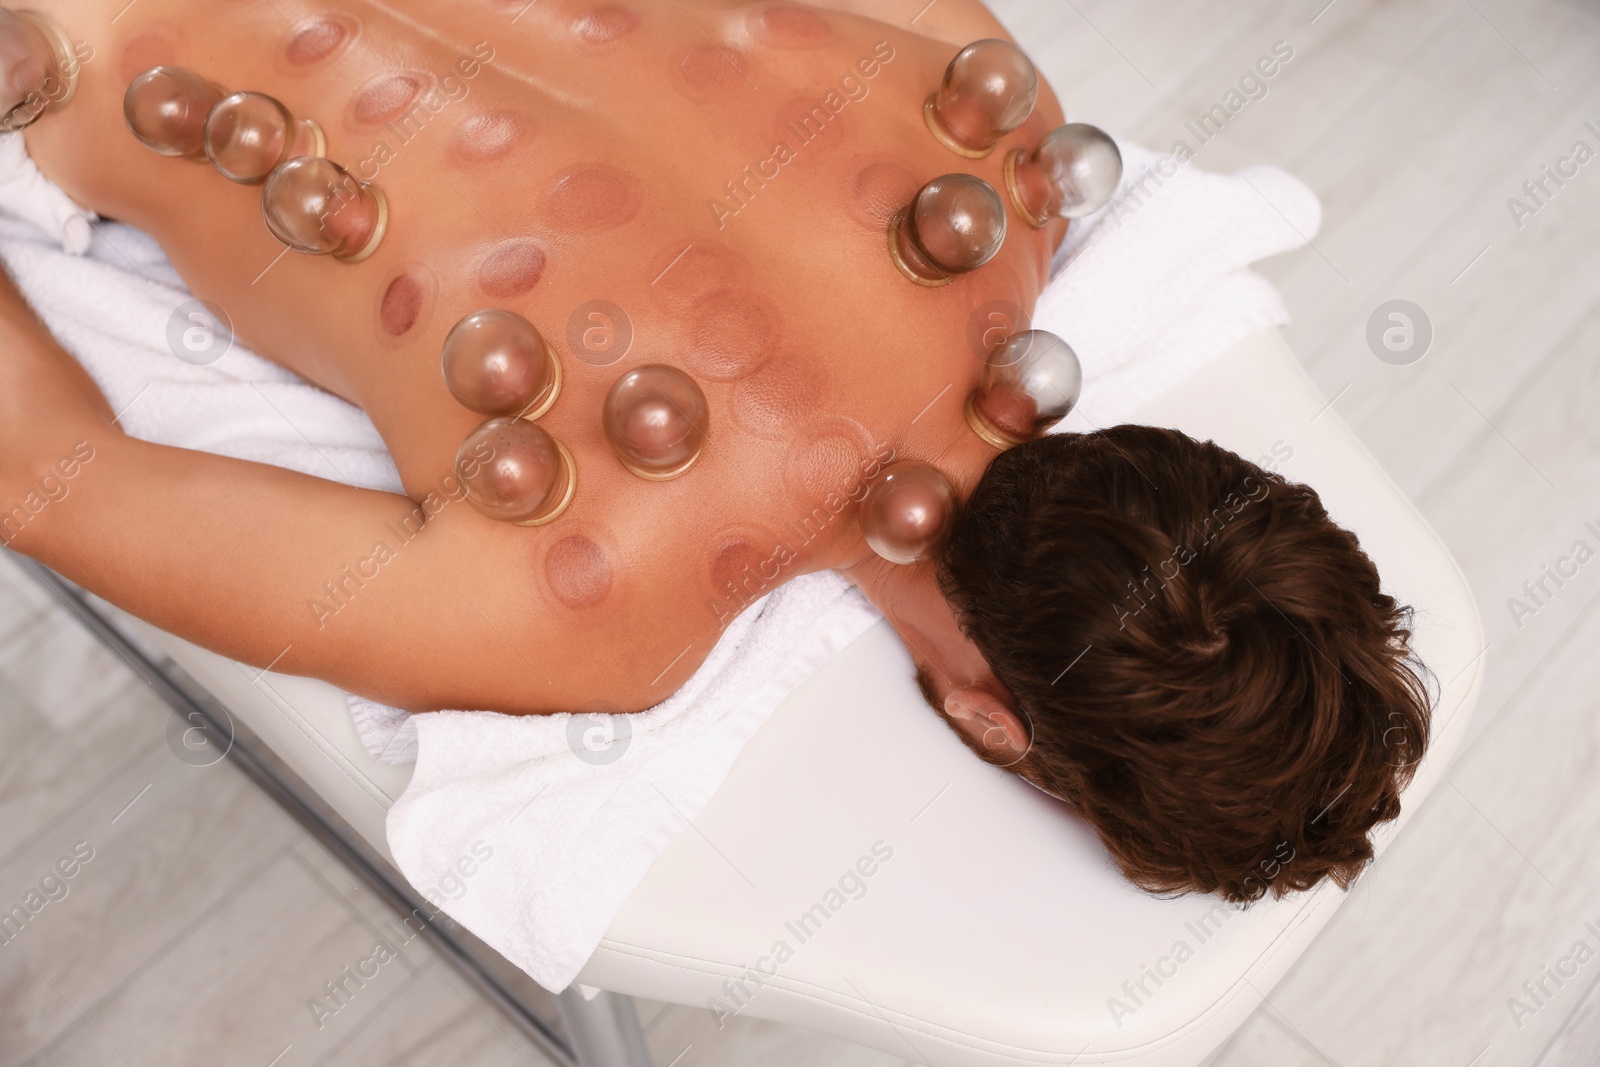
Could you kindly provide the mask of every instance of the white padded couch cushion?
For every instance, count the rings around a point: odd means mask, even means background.
[[[1121,882],[1088,828],[1050,798],[973,758],[923,703],[911,680],[911,665],[893,631],[880,623],[791,695],[753,739],[708,807],[659,859],[620,913],[578,981],[616,991],[805,1025],[940,1067],[1060,1063],[1189,1066],[1199,1062],[1252,1012],[1332,914],[1343,896],[1334,886],[1237,912],[1210,898],[1154,899]],[[1406,797],[1404,822],[1439,780],[1461,740],[1482,670],[1480,626],[1467,585],[1442,543],[1312,386],[1276,330],[1246,340],[1149,404],[1135,421],[1176,427],[1254,458],[1293,451],[1277,470],[1316,487],[1336,520],[1356,531],[1394,596],[1417,608],[1417,651],[1441,682],[1431,749]],[[409,779],[409,767],[380,766],[366,757],[339,692],[320,683],[251,671],[146,628],[381,851],[384,812]],[[1380,849],[1399,827],[1379,832]]]
[[[1048,796],[973,758],[923,702],[911,682],[911,664],[887,624],[880,624],[791,696],[748,746],[718,794],[637,888],[579,981],[665,1000],[737,1008],[725,985],[785,941],[793,953],[759,989],[747,978],[748,1013],[836,1033],[909,1059],[947,1067],[1008,1064],[1197,1064],[1254,1009],[1344,898],[1333,885],[1239,911],[1210,898],[1155,899],[1119,879],[1091,832]],[[1356,531],[1392,594],[1417,608],[1417,652],[1442,683],[1431,749],[1404,801],[1408,817],[1440,777],[1460,742],[1482,669],[1480,624],[1464,578],[1437,536],[1330,409],[1275,329],[1254,335],[1145,407],[1135,421],[1173,426],[1251,457],[1293,450],[1279,473],[1315,486],[1336,521]],[[878,864],[859,900],[826,895],[880,840],[893,857]],[[841,904],[804,943],[790,926],[818,902]],[[1158,987],[1144,966],[1171,972]]]

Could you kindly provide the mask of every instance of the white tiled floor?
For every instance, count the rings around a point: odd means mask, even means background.
[[[0,559],[0,909],[26,902],[30,890],[49,900],[0,946],[0,1064],[191,1064],[214,1063],[289,1064],[547,1064],[546,1060],[423,943],[413,941],[332,1011],[314,1012],[308,1004],[383,941],[394,945],[383,903],[359,886],[227,762],[198,768],[178,760],[166,743],[172,712],[120,661],[43,594],[6,554]],[[85,857],[70,878],[44,883],[60,860]]]
[[[1426,1064],[1448,1067],[1600,1063],[1600,994],[1592,974],[1559,989],[1518,1025],[1507,1002],[1600,918],[1600,716],[1596,716],[1599,570],[1586,569],[1519,626],[1505,603],[1600,517],[1600,163],[1590,163],[1519,230],[1505,206],[1523,183],[1600,125],[1600,14],[1590,0],[997,0],[995,5],[1051,79],[1070,113],[1163,149],[1278,39],[1296,50],[1280,78],[1206,146],[1198,165],[1224,171],[1260,161],[1288,167],[1323,197],[1327,218],[1313,249],[1266,265],[1296,319],[1288,335],[1320,384],[1456,552],[1479,596],[1490,636],[1489,677],[1470,745],[1454,774],[1260,1010],[1211,1061],[1212,1067]],[[320,1030],[305,1003],[345,965],[369,952],[381,911],[226,764],[198,770],[176,761],[163,740],[168,711],[0,561],[0,909],[17,901],[79,841],[95,856],[0,954],[0,1064],[233,1063],[424,1064],[539,1063],[537,1055],[425,948],[414,943]],[[890,1067],[900,1061],[819,1035],[741,1018],[719,1033],[703,1010],[643,1005],[657,1064]],[[1421,363],[1397,369],[1375,360],[1362,339],[1368,314],[1393,296],[1421,303],[1436,326],[1435,347]]]

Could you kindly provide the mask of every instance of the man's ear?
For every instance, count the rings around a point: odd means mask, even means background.
[[[1031,746],[1031,735],[1022,718],[1002,700],[984,688],[969,686],[953,690],[944,698],[945,715],[969,741],[995,763],[1001,766],[1011,766],[1025,757]]]

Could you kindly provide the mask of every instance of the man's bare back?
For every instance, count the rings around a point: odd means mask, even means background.
[[[1033,143],[1062,119],[1047,89],[1029,122],[987,160],[960,159],[929,136],[920,107],[961,42],[1003,32],[978,2],[948,0],[907,28],[921,4],[869,4],[886,22],[827,5],[574,2],[348,4],[339,8],[143,0],[134,8],[53,0],[37,6],[94,49],[72,104],[28,131],[28,146],[44,173],[86,206],[154,234],[197,296],[224,307],[243,343],[365,409],[393,454],[410,501],[262,473],[263,486],[160,506],[171,482],[143,473],[146,500],[105,496],[103,539],[124,519],[167,546],[142,555],[59,550],[74,575],[159,622],[240,657],[326,678],[406,706],[561,711],[599,698],[631,711],[655,703],[687,679],[737,612],[790,577],[822,568],[876,569],[854,516],[862,485],[890,456],[938,463],[963,491],[995,454],[966,428],[960,409],[983,364],[968,331],[985,303],[1033,307],[1065,223],[1035,231],[1013,215],[1005,246],[992,263],[940,290],[910,285],[886,255],[887,220],[929,178],[963,170],[1002,188],[1005,149]],[[285,253],[260,220],[260,189],[230,184],[209,167],[148,153],[125,129],[120,102],[129,80],[158,63],[185,66],[229,88],[269,93],[328,132],[328,155],[384,189],[393,215],[381,248],[360,265]],[[579,487],[569,511],[535,530],[490,522],[447,494],[457,448],[480,419],[453,400],[438,372],[441,340],[460,317],[491,306],[519,312],[552,342],[565,368],[564,393],[540,423],[573,453]],[[692,473],[664,484],[640,480],[620,466],[600,429],[601,400],[619,373],[646,362],[677,365],[701,384],[710,405],[710,446]],[[202,512],[213,530],[168,558]],[[428,505],[427,529],[413,534],[412,501]]]

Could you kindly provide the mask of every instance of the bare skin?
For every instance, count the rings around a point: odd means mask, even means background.
[[[658,703],[688,679],[738,612],[788,578],[829,567],[847,574],[895,624],[949,715],[1002,747],[1026,744],[1008,697],[957,626],[927,567],[892,567],[867,550],[851,499],[888,457],[935,462],[964,496],[996,453],[968,429],[960,411],[982,365],[968,332],[986,302],[1033,306],[1066,223],[1034,231],[1013,213],[1006,245],[994,262],[940,290],[911,285],[885,253],[885,220],[928,178],[960,170],[1003,188],[1003,158],[1063,121],[1048,87],[1028,123],[986,160],[962,160],[928,135],[920,106],[960,44],[1005,33],[977,0],[845,0],[808,6],[652,0],[616,5],[587,0],[319,5],[185,0],[44,0],[35,5],[93,48],[74,101],[27,130],[28,148],[44,173],[85,206],[154,234],[195,293],[227,309],[241,342],[366,410],[395,457],[406,496],[359,490],[281,470],[137,442],[113,428],[103,399],[9,294],[1,302],[8,356],[0,373],[0,503],[16,500],[80,440],[95,449],[67,500],[38,514],[9,541],[131,612],[235,659],[304,674],[413,710],[481,706],[511,712],[564,711],[598,699],[632,711]],[[328,131],[328,155],[384,189],[394,214],[379,252],[359,266],[283,252],[261,223],[259,189],[230,184],[206,166],[151,154],[127,133],[120,106],[129,79],[159,62],[187,66],[230,88],[269,92]],[[520,312],[552,342],[565,367],[565,392],[540,422],[574,454],[578,494],[561,519],[533,530],[491,521],[452,501],[406,541],[394,529],[447,483],[458,446],[479,420],[447,393],[438,370],[442,337],[460,317],[489,306]],[[599,429],[600,400],[621,371],[650,361],[678,365],[703,385],[711,408],[711,446],[693,471],[674,482],[646,483],[620,467]],[[576,308],[599,299],[623,308],[634,334],[628,355],[604,367],[572,349],[567,328]],[[452,71],[464,90],[402,144],[391,124],[409,101],[403,71],[423,88]],[[846,102],[809,144],[785,126],[833,93]],[[344,40],[295,32],[337,12]],[[775,141],[794,147],[772,178]],[[379,541],[393,550],[388,562],[368,564]],[[350,584],[343,567],[377,576]]]

